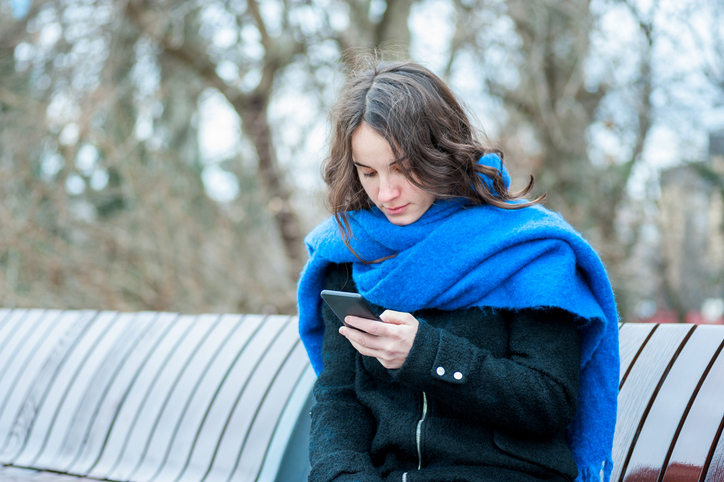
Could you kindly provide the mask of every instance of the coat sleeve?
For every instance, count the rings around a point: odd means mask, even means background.
[[[369,452],[375,428],[375,421],[368,409],[359,403],[355,391],[356,352],[350,343],[338,331],[342,324],[325,304],[322,313],[325,325],[322,353],[324,368],[317,380],[313,390],[316,402],[311,411],[310,452],[311,471],[309,481],[321,482],[332,481],[339,482],[352,481],[371,482],[382,482],[370,459]],[[328,272],[326,288],[340,290],[346,287],[346,277],[343,265],[333,265]]]
[[[430,397],[464,411],[470,417],[494,428],[529,436],[548,437],[565,429],[575,416],[580,370],[580,337],[574,315],[559,309],[507,311],[510,329],[508,352],[505,357],[497,357],[466,339],[452,334],[444,329],[435,327],[421,320],[413,346],[403,366],[397,370],[391,370],[391,375],[399,381],[427,393]]]

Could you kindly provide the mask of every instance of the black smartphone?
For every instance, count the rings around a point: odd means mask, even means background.
[[[340,291],[328,290],[324,290],[320,293],[322,298],[343,323],[346,316],[353,316],[383,322],[369,304],[360,294]]]

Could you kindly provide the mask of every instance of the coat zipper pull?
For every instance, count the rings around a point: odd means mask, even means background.
[[[423,399],[423,405],[422,416],[420,420],[418,421],[416,431],[416,443],[418,455],[418,470],[420,470],[422,465],[421,444],[422,430],[422,426],[427,414],[428,408],[426,393],[422,391]]]

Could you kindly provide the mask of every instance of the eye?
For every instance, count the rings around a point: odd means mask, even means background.
[[[377,174],[376,171],[372,171],[368,172],[362,172],[363,176],[363,177],[368,178],[374,177]]]

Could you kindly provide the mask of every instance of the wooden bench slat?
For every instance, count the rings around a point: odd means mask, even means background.
[[[231,480],[243,480],[256,481],[260,473],[279,419],[296,384],[306,368],[306,352],[301,341],[295,340],[293,351],[278,372],[260,407],[248,434],[246,445],[239,454],[237,465]]]
[[[9,466],[6,467],[0,466],[0,480],[3,482],[98,482],[97,480],[43,471],[39,471],[32,469],[21,468]]]
[[[152,322],[156,314],[147,313],[122,314],[116,322],[125,325],[125,329],[96,371],[93,379],[79,404],[69,431],[59,453],[59,460],[52,461],[52,469],[67,473],[84,452],[92,451],[98,455],[106,436],[93,431],[98,415],[102,414],[108,421],[112,420],[112,414],[101,410],[107,404],[110,396],[112,404],[117,405],[120,401],[118,396],[111,390],[121,375],[132,353],[147,335],[152,326]]]
[[[14,348],[12,342],[14,336],[17,330],[22,328],[24,318],[27,316],[28,310],[16,310],[9,316],[5,322],[0,325],[0,357],[8,357]]]
[[[682,427],[663,478],[663,482],[675,482],[683,480],[699,480],[704,475],[703,470],[709,455],[717,443],[716,437],[724,416],[724,401],[721,396],[724,391],[724,352],[720,352],[713,364],[696,397],[687,418]]]
[[[0,329],[6,320],[11,314],[13,310],[4,308],[0,308]]]
[[[32,387],[25,399],[20,402],[20,409],[13,419],[11,433],[0,451],[5,462],[17,464],[17,459],[22,457],[24,461],[32,460],[44,441],[52,423],[55,412],[59,402],[82,362],[87,350],[103,332],[106,327],[105,323],[96,323],[96,312],[86,312],[79,317],[75,314],[69,313],[75,320],[48,358],[41,371],[33,382]]]
[[[226,335],[219,346],[215,349],[212,357],[205,366],[204,372],[194,387],[193,394],[186,399],[175,427],[171,442],[167,444],[165,452],[157,469],[157,473],[163,470],[161,474],[161,480],[172,480],[181,472],[187,461],[197,435],[216,390],[237,355],[250,340],[251,330],[243,331],[244,319],[240,316],[224,315],[221,322],[227,331]],[[173,476],[169,475],[173,471],[177,472]]]
[[[43,322],[47,317],[45,310],[31,310],[18,323],[17,327],[5,342],[6,344],[5,349],[0,350],[0,380],[5,381],[6,376],[12,378],[13,365],[17,364],[19,359],[22,355],[23,351],[27,352],[27,346],[35,343],[38,338],[42,336]],[[7,387],[3,383],[1,387]]]
[[[25,427],[19,425],[18,421],[27,418],[22,416],[23,412],[34,413],[35,406],[42,394],[42,388],[48,385],[52,380],[59,366],[72,348],[77,339],[77,335],[86,327],[92,318],[89,313],[73,312],[62,312],[55,317],[55,322],[52,329],[45,337],[41,344],[34,352],[31,358],[17,375],[17,381],[13,382],[12,389],[6,392],[0,412],[0,462],[10,462],[10,456],[15,454],[17,447],[22,441],[26,432]]]
[[[263,356],[258,360],[246,385],[238,394],[231,410],[226,426],[219,439],[209,472],[208,477],[212,480],[230,480],[231,475],[237,468],[239,456],[246,447],[249,437],[249,433],[256,418],[262,402],[274,380],[276,374],[283,364],[290,350],[298,341],[297,327],[290,317],[283,321],[283,328]]]
[[[32,467],[60,471],[64,471],[72,463],[85,441],[85,435],[106,390],[123,359],[123,354],[128,351],[130,343],[143,333],[145,326],[139,322],[139,317],[133,314],[116,314],[111,327],[89,354],[88,358],[69,390],[69,394],[59,408],[57,417],[45,447],[32,463]]]
[[[678,429],[682,423],[686,411],[713,357],[724,341],[724,330],[709,326],[700,326],[694,331],[674,363],[658,393],[645,420],[625,472],[624,481],[629,482],[657,481],[664,467]]]
[[[635,323],[624,323],[619,332],[620,370],[619,379],[620,385],[628,374],[632,362],[642,349],[647,339],[651,336],[652,332],[656,329],[657,325],[653,324]]]
[[[7,369],[0,378],[0,387],[4,388],[4,393],[0,394],[0,434],[11,421],[6,421],[8,417],[3,417],[5,410],[12,411],[17,408],[9,403],[19,398],[17,395],[21,390],[24,394],[27,385],[23,385],[23,380],[28,381],[34,377],[38,364],[33,365],[33,361],[42,361],[48,353],[48,346],[54,343],[56,339],[51,339],[49,344],[47,338],[58,335],[55,329],[61,324],[56,321],[62,312],[54,310],[46,312],[42,318],[42,324],[36,327],[32,336],[25,344],[18,346],[19,350],[11,359]],[[62,325],[61,329],[68,326]]]
[[[720,482],[724,481],[724,419],[718,430],[718,442],[712,454],[709,467],[706,476],[705,482]]]
[[[52,464],[40,467],[36,465],[47,449],[47,458],[43,463],[47,463],[54,458],[66,434],[76,408],[91,379],[96,366],[101,361],[105,351],[111,348],[123,330],[123,326],[117,323],[117,312],[103,312],[97,317],[87,334],[89,338],[77,345],[59,378],[52,386],[45,401],[36,417],[37,423],[32,426],[31,432],[23,449],[13,461],[15,465],[37,468],[52,468]]]
[[[162,364],[188,326],[175,324],[179,316],[171,313],[154,313],[149,330],[135,346],[114,382],[107,397],[100,409],[89,438],[93,443],[86,444],[79,458],[69,472],[80,474],[86,474],[98,464],[104,465],[107,470],[119,459],[136,413],[132,411],[139,406],[158,372],[152,366],[154,361]]]
[[[167,460],[168,453],[176,436],[185,411],[214,358],[214,354],[222,347],[234,325],[229,323],[221,323],[222,318],[218,317],[213,323],[211,330],[205,339],[200,340],[196,350],[188,356],[183,368],[174,384],[173,390],[169,392],[162,408],[161,414],[152,430],[152,435],[148,440],[145,454],[129,477],[134,480],[146,480],[161,469]]]
[[[257,482],[284,482],[297,479],[306,480],[309,473],[308,437],[311,420],[309,413],[314,402],[314,398],[311,392],[317,377],[305,353],[304,358],[304,370],[288,400],[283,412],[280,416],[267,452],[265,456]]]
[[[139,403],[133,407],[135,414],[127,432],[124,448],[108,478],[122,480],[128,480],[130,475],[145,455],[149,440],[153,433],[153,429],[162,415],[161,411],[169,393],[174,387],[189,357],[198,346],[199,340],[203,340],[213,326],[206,323],[199,323],[195,316],[187,315],[182,315],[173,323],[183,328],[183,332],[161,363],[148,365],[149,369],[154,373],[153,379],[150,384],[146,384],[147,389]]]
[[[613,450],[613,457],[614,465],[612,475],[612,480],[620,480],[629,449],[639,428],[644,413],[650,405],[662,377],[665,373],[667,367],[676,355],[681,347],[682,343],[694,326],[683,325],[672,325],[670,329],[664,330],[655,330],[631,368],[626,381],[619,394],[618,401],[618,416],[614,437],[617,441]],[[627,390],[629,384],[634,388]]]
[[[244,342],[224,373],[213,395],[209,401],[201,423],[183,467],[180,468],[181,476],[190,480],[200,481],[209,469],[214,455],[215,449],[232,410],[237,391],[246,384],[260,358],[267,350],[283,326],[277,323],[265,323],[265,317],[257,315],[246,315],[239,331],[241,336],[237,339]]]

